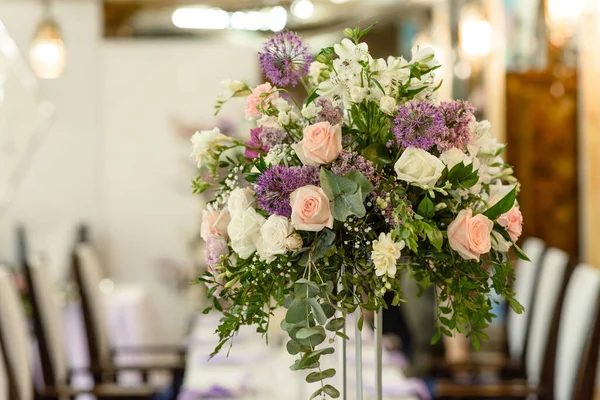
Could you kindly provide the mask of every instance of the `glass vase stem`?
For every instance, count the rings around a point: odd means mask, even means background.
[[[383,400],[382,371],[382,347],[383,349],[382,340],[383,320],[382,309],[375,313],[374,321],[375,359],[375,380],[376,400]]]

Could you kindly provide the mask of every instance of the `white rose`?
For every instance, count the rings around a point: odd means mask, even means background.
[[[317,107],[313,101],[309,104],[304,106],[301,112],[303,117],[307,119],[312,119],[316,117],[317,113]]]
[[[373,240],[373,249],[371,255],[375,268],[375,274],[378,276],[386,275],[393,278],[396,274],[397,270],[396,261],[401,255],[401,251],[405,246],[405,241],[394,242],[391,237],[391,233],[386,234],[381,232],[378,240]]]
[[[222,134],[218,128],[214,128],[213,130],[195,132],[191,138],[192,146],[192,152],[190,156],[196,158],[198,167],[200,168],[207,158],[215,156],[214,155],[215,148],[219,145],[230,140],[230,138]]]
[[[315,61],[310,64],[309,71],[309,76],[312,81],[316,83],[320,82],[321,78],[320,76],[322,71],[327,70],[327,65],[317,61]]]
[[[394,166],[398,179],[407,182],[416,184],[425,188],[432,188],[441,176],[445,166],[443,162],[433,155],[422,149],[412,147],[408,147],[401,156]]]
[[[271,215],[263,225],[260,230],[261,238],[257,248],[259,256],[262,261],[272,262],[276,257],[276,255],[285,254],[287,248],[286,243],[287,237],[291,234],[292,230],[289,219],[285,217],[276,215]]]
[[[466,166],[473,163],[473,169],[478,169],[480,164],[478,160],[472,158],[461,150],[457,148],[452,148],[447,150],[440,155],[439,159],[446,164],[449,170],[462,162]]]
[[[510,247],[512,246],[512,242],[506,240],[500,233],[496,231],[492,231],[491,238],[492,236],[491,245],[492,243],[492,248],[496,250],[496,251],[505,252],[505,253],[509,251]]]
[[[255,201],[254,196],[254,191],[249,188],[237,188],[232,191],[231,192],[229,197],[227,206],[229,211],[232,216],[234,216],[244,211],[253,206]]]
[[[381,97],[380,102],[380,107],[382,111],[383,112],[390,115],[394,114],[396,111],[396,102],[394,98],[386,95]]]
[[[358,103],[362,102],[364,100],[368,93],[368,89],[364,88],[360,86],[353,86],[350,90],[350,97],[353,102]]]
[[[435,59],[435,53],[433,48],[429,47],[423,47],[415,46],[412,50],[412,55],[411,64],[416,62],[425,65],[429,68],[433,68],[440,63]]]
[[[259,214],[252,208],[247,208],[247,209],[232,215],[232,219],[228,227],[228,232],[230,239],[232,249],[243,259],[249,258],[257,249],[257,243],[260,238],[260,230],[266,219]]]
[[[303,245],[303,241],[301,237],[298,233],[294,233],[290,235],[289,235],[286,240],[286,246],[288,250],[293,251],[301,249]]]
[[[289,125],[291,121],[290,113],[286,112],[280,112],[278,116],[277,121],[281,126]]]
[[[473,138],[469,146],[469,151],[473,154],[481,158],[495,157],[505,146],[504,144],[498,142],[496,138],[491,135],[491,126],[489,121],[474,122],[476,121],[470,123],[469,127]]]
[[[288,112],[292,109],[291,108],[290,104],[284,99],[280,97],[278,97],[271,100],[271,104],[280,112]]]

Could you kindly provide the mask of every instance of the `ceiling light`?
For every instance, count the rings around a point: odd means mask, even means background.
[[[246,29],[253,30],[257,30],[262,29],[265,24],[266,21],[265,14],[259,11],[252,11],[247,14],[248,18],[247,19]]]
[[[350,0],[330,0],[332,3],[337,4],[341,4],[346,3],[352,1]]]
[[[314,11],[314,7],[313,3],[309,0],[296,0],[292,3],[291,8],[292,14],[298,18],[303,19],[307,19],[312,16]]]
[[[42,21],[39,25],[30,47],[30,64],[36,76],[42,79],[54,79],[59,77],[64,71],[66,64],[66,52],[64,43],[59,29],[57,23],[50,17],[49,3],[45,3],[44,17]]]
[[[492,41],[492,29],[490,24],[488,21],[481,19],[466,18],[461,22],[459,31],[460,35],[460,42],[462,53],[466,56],[484,56],[490,54]]]
[[[285,8],[281,6],[276,6],[271,9],[268,14],[268,27],[271,31],[276,32],[280,31],[285,28],[287,21],[287,12]]]
[[[229,13],[221,9],[215,8],[179,8],[174,11],[172,17],[173,24],[179,28],[192,29],[206,29],[213,30],[226,29],[230,23],[230,18]]]
[[[246,13],[242,11],[237,11],[232,14],[230,18],[230,24],[231,28],[236,29],[246,29],[246,28],[248,21],[248,17]]]

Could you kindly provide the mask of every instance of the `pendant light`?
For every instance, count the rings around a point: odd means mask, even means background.
[[[49,0],[43,0],[43,12],[42,19],[38,27],[30,48],[30,64],[36,76],[42,79],[53,79],[57,78],[63,73],[66,63],[66,54],[65,47],[58,25],[52,17],[50,11],[50,5]]]

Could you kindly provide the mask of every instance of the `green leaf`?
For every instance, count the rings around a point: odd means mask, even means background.
[[[339,398],[340,394],[340,392],[334,387],[330,385],[326,385],[323,387],[323,391],[331,397],[334,398]]]
[[[322,391],[323,393],[323,388],[319,388],[310,396],[309,400],[312,400],[316,398],[321,395]]]
[[[314,101],[315,99],[319,97],[318,88],[315,88],[310,94],[307,99],[305,103],[307,105],[308,105]]]
[[[349,336],[348,336],[344,333],[340,331],[339,331],[335,333],[336,335],[345,340],[350,340]]]
[[[441,335],[441,331],[439,330],[437,330],[431,340],[430,343],[432,345],[436,344],[440,339]]]
[[[281,321],[280,325],[281,329],[287,332],[289,332],[293,329],[307,327],[307,323],[306,319],[304,319],[296,323],[290,324],[285,319]]]
[[[297,298],[310,298],[314,297],[318,294],[320,290],[319,286],[315,283],[306,279],[299,279],[294,285],[294,292]]]
[[[373,143],[365,148],[362,152],[363,157],[377,165],[386,165],[391,164],[393,160],[389,150],[384,144],[378,143]]]
[[[305,299],[295,298],[292,302],[286,313],[285,321],[291,324],[298,323],[306,319],[308,315],[308,305]]]
[[[361,312],[361,314],[357,322],[357,326],[360,332],[361,331],[362,331],[364,320],[364,316]]]
[[[310,373],[306,378],[307,383],[312,383],[320,381],[325,379],[334,377],[336,373],[335,369],[331,368],[325,370],[321,372],[316,372]]]
[[[432,245],[436,248],[437,252],[442,250],[443,242],[443,235],[441,231],[436,227],[431,227],[425,231],[428,239]]]
[[[518,314],[522,314],[523,313],[525,309],[524,308],[516,299],[512,298],[508,298],[507,300],[511,308],[514,312]]]
[[[291,355],[295,355],[301,352],[301,345],[296,342],[292,340],[289,340],[286,345],[287,352]]]
[[[322,325],[326,323],[328,318],[327,317],[318,301],[314,298],[309,298],[308,301],[312,309],[313,313],[314,316],[318,323]]]
[[[480,349],[480,343],[479,338],[475,335],[473,335],[471,339],[472,339],[472,343],[473,347],[476,351],[479,351]]]
[[[335,349],[332,347],[328,347],[326,348],[320,349],[306,354],[307,359],[308,358],[312,358],[323,355],[333,354],[335,353]]]
[[[343,328],[345,324],[345,318],[341,317],[340,318],[336,318],[329,321],[326,326],[325,328],[330,331],[337,331]]]
[[[301,328],[296,334],[296,338],[299,339],[307,339],[314,336],[321,335],[325,336],[325,332],[323,328],[319,326],[317,327],[311,327]]]
[[[366,211],[363,202],[363,198],[359,184],[346,178],[337,176],[324,168],[320,169],[320,180],[322,188],[329,200],[332,214],[335,219],[341,221],[345,221],[349,215],[354,215],[361,217],[365,217]]]
[[[430,196],[425,195],[424,199],[420,202],[417,209],[417,213],[423,217],[426,218],[432,218],[434,215],[434,205],[432,201],[429,197]]]
[[[314,263],[324,257],[332,248],[335,241],[335,233],[329,229],[325,228],[320,234],[318,238],[317,242],[311,256],[311,259]]]
[[[510,192],[495,204],[482,214],[492,220],[496,220],[499,216],[508,211],[514,206],[516,198],[516,186]]]
[[[361,190],[362,197],[362,201],[364,202],[369,193],[373,191],[373,185],[360,171],[356,170],[352,170],[345,175],[345,178],[350,180],[358,184]]]
[[[520,247],[515,244],[514,245],[514,249],[516,254],[518,258],[522,260],[531,262],[531,261],[525,253],[524,253]]]

